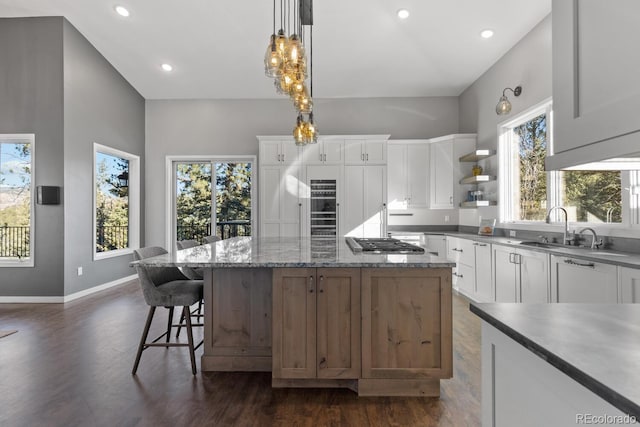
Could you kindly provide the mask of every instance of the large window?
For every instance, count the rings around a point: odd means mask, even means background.
[[[623,221],[622,172],[618,170],[579,170],[546,172],[544,168],[545,157],[551,153],[551,104],[547,103],[531,110],[501,127],[499,149],[501,178],[501,222],[533,222],[545,220],[548,209],[554,206],[562,206],[567,210],[569,221],[579,223],[619,223]]]
[[[32,195],[34,186],[33,173],[33,163],[34,135],[6,135],[0,135],[0,266],[33,266],[33,249],[34,223]]]
[[[252,231],[252,160],[242,158],[230,159],[200,160],[181,160],[172,162],[174,185],[173,215],[175,227],[170,235],[172,239],[178,240],[193,239],[201,241],[204,236],[215,235],[223,239],[239,236],[250,236]]]
[[[126,254],[138,246],[139,225],[139,173],[138,168],[139,160],[137,156],[107,147],[95,143],[94,158],[94,188],[95,258],[98,259]]]

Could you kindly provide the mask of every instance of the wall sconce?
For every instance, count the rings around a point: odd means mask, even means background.
[[[504,89],[502,94],[496,107],[496,113],[499,115],[505,115],[510,113],[512,106],[505,94],[506,91],[509,90],[513,92],[514,96],[518,97],[521,94],[522,90],[521,86],[516,86],[516,89],[506,88]]]

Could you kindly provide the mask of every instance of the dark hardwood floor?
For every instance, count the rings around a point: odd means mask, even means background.
[[[286,426],[480,426],[480,320],[468,311],[468,302],[462,297],[454,295],[454,379],[442,381],[440,398],[360,398],[352,391],[336,389],[271,389],[269,373],[200,373],[191,376],[188,352],[183,348],[151,349],[144,351],[137,377],[130,374],[147,311],[138,283],[134,281],[66,304],[0,304],[0,329],[18,329],[18,333],[0,339],[0,426],[189,426],[193,425]],[[160,334],[165,326],[168,310],[158,310],[151,333]],[[196,335],[198,342],[202,335],[200,330]]]

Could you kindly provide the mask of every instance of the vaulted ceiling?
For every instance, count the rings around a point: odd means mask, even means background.
[[[493,64],[551,11],[551,0],[319,0],[314,2],[313,51],[314,98],[446,96],[457,96]],[[0,0],[0,17],[39,16],[65,16],[146,99],[277,98],[271,81],[263,75],[263,58],[272,28],[273,0],[220,1],[215,0]],[[124,5],[131,13],[127,19],[115,13],[115,5]],[[409,19],[400,20],[396,13],[401,7],[410,11]],[[496,34],[490,39],[480,38],[480,31],[491,28]],[[174,68],[170,74],[161,70],[161,63],[170,63]]]

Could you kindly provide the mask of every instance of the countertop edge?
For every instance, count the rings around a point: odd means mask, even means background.
[[[640,406],[612,389],[603,384],[547,349],[541,346],[486,312],[476,303],[471,302],[469,306],[470,311],[536,355],[600,397],[623,412],[640,419]]]
[[[315,262],[284,262],[280,263],[276,262],[254,263],[205,263],[183,262],[169,262],[145,263],[144,265],[148,267],[180,267],[203,268],[451,268],[455,267],[455,263],[446,261],[433,263],[423,263],[419,262],[415,263],[410,262],[406,263],[378,263],[356,262],[352,263],[330,262]],[[140,263],[140,261],[134,261],[129,263],[129,267],[134,267]]]

